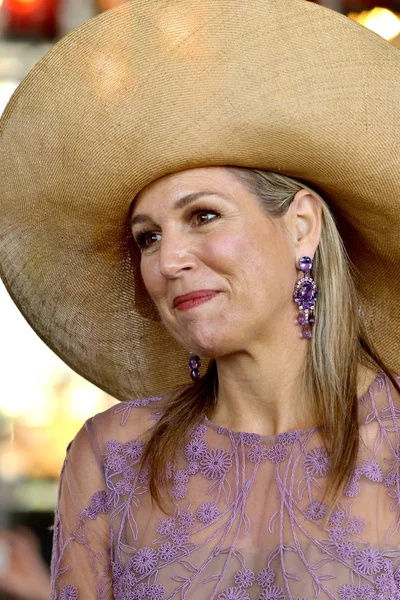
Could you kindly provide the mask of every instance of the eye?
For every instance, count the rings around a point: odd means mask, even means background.
[[[200,210],[198,209],[193,211],[190,215],[190,217],[191,221],[194,217],[195,223],[197,225],[205,225],[209,223],[211,221],[220,216],[216,211],[209,209],[202,209]],[[210,215],[213,215],[213,218],[209,219]]]
[[[157,240],[155,239],[157,235],[160,235],[150,231],[140,233],[135,236],[135,240],[137,244],[141,250],[148,248],[154,244]]]
[[[190,222],[194,221],[195,226],[201,226],[206,225],[215,219],[220,217],[219,213],[211,209],[203,208],[205,209],[196,209],[191,212],[188,217]],[[145,231],[137,233],[134,237],[136,242],[138,246],[141,251],[148,249],[154,245],[158,241],[157,236],[161,236],[162,234],[151,231]]]

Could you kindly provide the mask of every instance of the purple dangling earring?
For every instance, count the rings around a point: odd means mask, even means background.
[[[191,377],[193,381],[196,381],[200,379],[200,373],[198,369],[201,367],[201,360],[199,356],[192,352],[190,352],[190,356],[189,363],[188,363],[191,373]]]
[[[300,311],[297,320],[298,324],[302,325],[302,338],[309,339],[312,337],[312,327],[315,323],[315,317],[314,313],[315,309],[315,305],[318,295],[318,291],[315,283],[311,275],[313,263],[312,258],[305,256],[300,259],[299,264],[304,276],[297,281],[294,292],[294,298],[299,307]]]

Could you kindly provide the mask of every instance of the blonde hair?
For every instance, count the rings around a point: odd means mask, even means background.
[[[285,214],[298,191],[305,189],[318,198],[322,209],[322,228],[319,244],[313,259],[313,276],[317,284],[319,294],[315,312],[316,323],[309,345],[309,354],[304,367],[303,376],[304,397],[309,400],[313,421],[318,424],[326,447],[330,454],[330,487],[326,486],[324,499],[329,495],[330,507],[327,517],[349,481],[356,464],[359,445],[358,414],[358,368],[360,363],[366,366],[378,367],[386,373],[399,392],[400,388],[389,370],[382,361],[368,336],[360,311],[352,274],[352,266],[330,209],[321,196],[301,181],[276,173],[238,167],[227,167],[260,202],[267,217],[277,220]],[[190,428],[201,422],[205,415],[214,412],[218,390],[218,381],[216,361],[211,359],[206,373],[198,381],[179,388],[168,397],[164,411],[156,426],[149,430],[141,465],[148,464],[150,469],[150,479],[149,486],[151,497],[165,513],[166,505],[158,490],[161,482],[168,488],[166,474],[168,462],[173,462],[177,451]]]

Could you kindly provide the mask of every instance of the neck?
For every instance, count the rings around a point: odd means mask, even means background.
[[[313,421],[310,402],[305,396],[303,385],[303,374],[308,354],[309,341],[297,338],[295,333],[293,343],[278,344],[268,347],[253,347],[251,351],[242,352],[217,358],[218,382],[218,394],[216,406],[209,418],[219,425],[225,426],[234,431],[243,431],[257,433],[264,435],[273,435],[297,429],[308,429],[318,424]],[[358,397],[364,394],[376,375],[376,371],[359,365],[358,372]]]

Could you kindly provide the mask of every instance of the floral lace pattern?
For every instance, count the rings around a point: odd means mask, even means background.
[[[351,600],[400,600],[400,398],[381,371],[359,402],[361,447],[357,466],[347,487],[326,524],[323,520],[329,510],[322,498],[329,469],[329,455],[322,444],[318,428],[269,436],[233,431],[216,425],[206,418],[189,432],[176,463],[167,465],[174,509],[168,516],[151,504],[148,487],[148,466],[139,471],[138,464],[145,444],[138,437],[127,437],[126,430],[143,409],[151,420],[158,417],[150,404],[160,398],[127,402],[107,414],[114,436],[102,442],[99,472],[104,486],[94,490],[81,510],[75,512],[75,521],[64,539],[67,518],[62,513],[62,494],[55,521],[52,566],[52,599],[57,600],[78,600],[110,598],[117,600],[254,600],[304,600],[313,598]],[[89,558],[85,569],[73,558],[79,546]],[[98,548],[98,531],[102,532],[108,552]],[[88,531],[93,533],[93,548]]]

